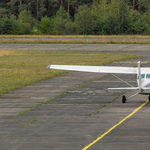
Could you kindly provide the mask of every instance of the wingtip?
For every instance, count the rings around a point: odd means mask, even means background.
[[[48,66],[46,67],[49,68],[52,66],[50,65]]]

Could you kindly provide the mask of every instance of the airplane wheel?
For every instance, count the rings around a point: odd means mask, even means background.
[[[126,98],[123,94],[122,99],[122,103],[126,103]]]

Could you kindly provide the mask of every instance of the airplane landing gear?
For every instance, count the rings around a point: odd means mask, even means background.
[[[148,99],[150,103],[150,94],[148,98]]]
[[[126,98],[124,94],[122,97],[122,103],[126,103]]]

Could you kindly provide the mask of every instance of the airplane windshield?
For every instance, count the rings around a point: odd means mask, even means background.
[[[145,74],[141,74],[141,78],[145,78]],[[137,79],[139,79],[139,76],[137,76]],[[150,75],[149,73],[149,77],[150,79]],[[147,75],[148,75],[148,74],[147,73]],[[147,77],[147,76],[146,75],[146,77]]]
[[[141,74],[141,77],[144,78],[145,78],[145,74]]]
[[[150,78],[150,74],[148,74],[147,73],[146,78]]]

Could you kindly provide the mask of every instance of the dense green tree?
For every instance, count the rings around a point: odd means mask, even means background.
[[[143,31],[147,29],[148,27],[148,23],[146,19],[146,15],[141,15],[138,11],[134,10],[131,10],[129,14],[129,25],[128,30],[130,34],[141,34],[142,32]]]
[[[44,34],[53,34],[54,30],[55,20],[51,18],[49,18],[46,16],[44,17],[42,17],[41,22],[39,26],[40,27],[40,31]]]
[[[150,9],[145,13],[147,22],[147,29],[142,33],[149,35],[150,35]]]
[[[21,31],[20,22],[19,20],[14,20],[12,23],[11,32],[8,34],[15,34],[16,35],[21,34],[20,29]]]
[[[75,22],[76,30],[78,34],[93,34],[94,22],[92,15],[91,9],[86,5],[82,5],[84,6],[80,6],[78,9],[77,15],[76,13],[75,17]]]
[[[31,0],[0,0],[0,34],[30,34],[30,30],[34,34],[96,34],[150,34],[150,0],[77,0]]]
[[[106,32],[107,24],[107,18],[106,18],[108,11],[108,7],[107,0],[101,0],[100,3],[96,2],[94,2],[91,8],[92,15],[94,22],[93,28],[95,34],[108,34],[106,33],[107,31]]]
[[[0,17],[8,11],[6,8],[4,8],[0,7]]]
[[[34,25],[35,20],[32,16],[31,12],[26,10],[25,10],[21,12],[18,17],[20,21],[22,21],[24,23],[28,23],[32,25],[33,23]]]
[[[2,15],[7,13],[8,12],[8,8],[6,4],[6,1],[5,0],[1,0],[0,3],[0,17],[2,17]]]
[[[115,22],[113,14],[112,15],[109,11],[106,15],[106,24],[105,22],[106,26],[106,34],[109,35],[115,34],[115,29],[114,31],[115,27]]]
[[[43,5],[44,1],[42,0],[27,0],[26,3],[28,10],[30,10],[34,18],[36,18],[37,21],[41,19],[41,18],[44,14],[46,10],[44,4]]]
[[[112,1],[109,7],[110,7],[110,12],[113,16],[114,22],[115,24],[114,29],[114,33],[117,34],[121,34],[125,33],[126,29],[127,31],[128,17],[128,7],[126,3],[125,4],[125,0],[112,0]]]
[[[44,2],[46,10],[45,14],[46,12],[46,16],[50,17],[56,15],[56,13],[59,9],[60,5],[60,1],[58,0],[45,0]]]
[[[64,33],[65,29],[65,27],[66,23],[71,21],[70,18],[70,17],[69,13],[66,12],[64,8],[64,7],[61,6],[59,10],[57,11],[55,21],[55,29],[57,32],[61,32]]]
[[[138,0],[138,10],[142,13],[144,13],[150,9],[150,0]]]
[[[11,0],[6,3],[6,4],[8,7],[8,12],[12,14],[18,15],[19,14],[18,10],[19,6],[18,8],[19,3],[18,0]]]
[[[35,18],[38,20],[39,19],[43,16],[46,10],[45,8],[44,1],[42,0],[11,0],[5,4],[8,6],[9,13],[14,13],[12,14],[20,15],[18,14],[25,10],[30,11],[34,17]]]
[[[5,15],[7,14],[3,15],[1,19],[0,20],[0,34],[9,34],[11,30],[12,25],[12,21],[10,20],[9,15]]]
[[[19,26],[20,24],[20,29],[19,34],[31,34],[30,25],[29,23],[23,23],[21,20],[20,22]]]

